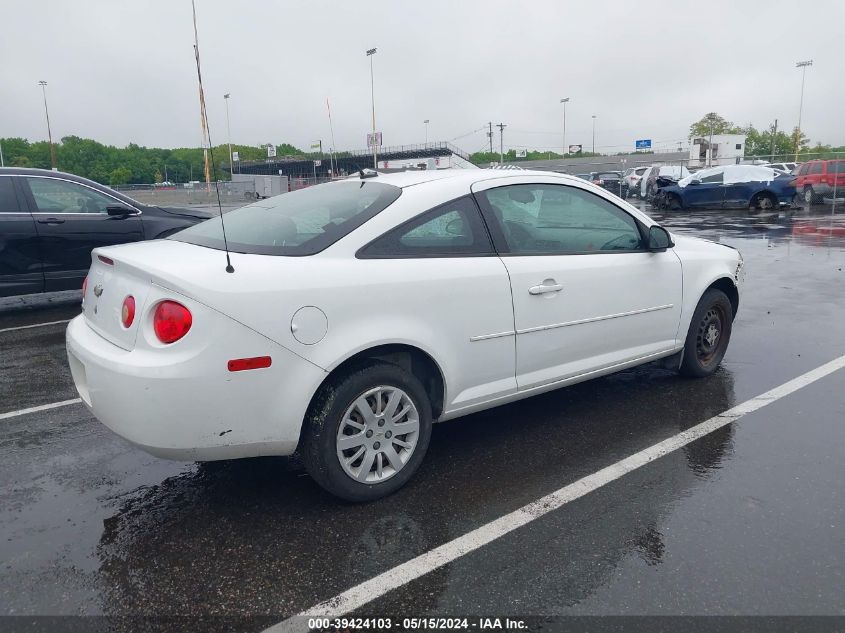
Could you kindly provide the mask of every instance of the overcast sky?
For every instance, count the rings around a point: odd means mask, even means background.
[[[631,149],[636,138],[652,138],[657,148],[685,141],[690,123],[712,110],[737,123],[766,127],[777,118],[782,130],[797,124],[801,75],[794,62],[811,58],[804,96],[803,129],[813,142],[845,145],[845,50],[842,37],[845,2],[835,0],[800,3],[793,0],[668,2],[605,0],[502,2],[488,0],[332,1],[197,0],[199,38],[212,141],[226,142],[225,92],[230,92],[232,142],[247,144],[290,142],[304,149],[318,138],[331,145],[325,98],[330,98],[337,148],[363,148],[371,123],[368,47],[379,48],[374,58],[376,120],[386,146],[424,142],[424,119],[430,119],[429,140],[450,140],[470,153],[486,147],[485,129],[488,121],[505,123],[504,148],[560,149],[562,142],[562,97],[572,98],[567,107],[567,143],[591,144],[591,115],[596,115],[596,147],[600,152]],[[39,80],[46,80],[54,139],[73,134],[121,146],[130,143],[166,147],[199,146],[200,133],[190,0],[3,0],[0,45],[0,137],[47,138]]]

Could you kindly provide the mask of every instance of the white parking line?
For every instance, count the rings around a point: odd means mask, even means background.
[[[308,631],[306,616],[341,616],[357,609],[395,589],[447,564],[611,482],[732,422],[747,414],[760,409],[828,375],[845,366],[845,355],[836,359],[688,429],[581,479],[459,537],[345,591],[269,628],[264,632]]]
[[[12,327],[0,329],[0,333],[15,331],[33,328],[48,326],[52,325],[68,323],[71,319],[64,319],[66,320],[61,320],[21,326]]]
[[[32,413],[54,409],[83,402],[80,398],[71,399],[52,403],[4,413],[0,413],[0,420],[16,417]]]

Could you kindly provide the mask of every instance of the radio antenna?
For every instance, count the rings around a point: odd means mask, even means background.
[[[211,140],[209,128],[201,74],[201,68],[196,18],[195,0],[191,0],[192,6],[193,24],[195,39],[194,48],[198,78],[199,96],[201,115],[201,122],[204,140],[207,144],[210,155],[211,163],[211,174],[214,175],[216,170],[213,152],[213,146]],[[227,273],[234,273],[234,269],[231,263],[226,234],[219,188],[219,182],[215,175],[215,187],[227,264],[225,269]]]

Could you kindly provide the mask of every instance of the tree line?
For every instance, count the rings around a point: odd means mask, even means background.
[[[796,139],[798,139],[799,161],[815,158],[833,157],[835,153],[845,152],[845,146],[836,147],[818,142],[814,144],[796,127],[789,131],[781,129],[774,130],[774,124],[768,128],[759,130],[750,123],[746,126],[735,124],[719,114],[711,112],[690,125],[689,140],[696,138],[707,138],[711,132],[712,123],[712,134],[742,134],[746,136],[745,157],[766,157],[773,156],[787,157],[795,154]],[[512,149],[504,154],[504,160],[509,163],[518,160],[548,160],[575,157],[592,157],[601,155],[589,152],[566,155],[552,151],[535,150],[527,151],[525,158],[516,159],[516,151]],[[469,157],[474,164],[485,165],[499,161],[499,152],[476,152]],[[618,152],[617,154],[627,154],[631,152]]]
[[[75,136],[66,136],[55,144],[57,168],[62,171],[78,175],[107,185],[144,184],[168,181],[174,182],[201,181],[205,180],[203,148],[150,148],[131,143],[125,147],[118,147]],[[49,142],[45,141],[31,142],[22,138],[2,138],[0,142],[6,166],[51,169]],[[228,145],[219,145],[213,148],[215,167],[212,179],[228,179],[228,168],[224,169],[222,165],[228,165]],[[238,151],[240,161],[263,160],[267,155],[266,146],[231,145],[233,152]],[[276,145],[277,156],[304,156],[305,152],[289,144]]]

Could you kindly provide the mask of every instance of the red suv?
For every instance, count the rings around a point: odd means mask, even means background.
[[[836,189],[836,197],[845,197],[845,160],[813,160],[805,163],[798,169],[794,183],[797,194],[803,197],[804,201],[809,204],[820,203],[824,197],[834,197],[834,185]]]

